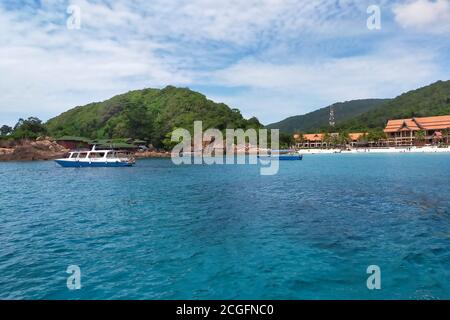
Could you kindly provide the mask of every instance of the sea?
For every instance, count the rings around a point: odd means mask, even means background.
[[[302,161],[281,161],[279,172],[271,176],[262,176],[259,165],[174,165],[170,159],[139,160],[133,168],[62,168],[53,162],[0,162],[0,299],[164,299],[450,299],[450,154],[331,154],[326,155],[306,155]]]

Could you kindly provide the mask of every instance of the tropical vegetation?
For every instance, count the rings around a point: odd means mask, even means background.
[[[175,128],[184,128],[193,131],[193,123],[197,120],[203,121],[203,129],[214,128],[224,131],[228,128],[257,129],[263,128],[257,118],[245,119],[238,109],[233,109],[222,103],[216,103],[208,99],[203,95],[185,88],[169,86],[163,89],[147,89],[132,91],[114,97],[108,100],[74,108],[44,123],[36,117],[20,119],[14,127],[4,125],[0,127],[0,139],[34,139],[40,136],[49,135],[58,138],[65,136],[83,137],[88,140],[123,142],[136,139],[142,144],[152,144],[158,148],[169,148],[173,145],[170,134]],[[328,126],[329,107],[301,116],[289,118],[279,123],[267,126],[268,129],[280,128],[280,148],[290,147],[294,142],[292,132],[321,132],[325,134],[324,140],[330,145],[340,145],[349,141],[348,132],[367,132],[367,136],[363,137],[364,141],[376,142],[386,138],[383,129],[389,119],[444,115],[450,114],[450,81],[439,81],[428,86],[402,94],[394,99],[374,99],[350,101],[333,105],[336,113],[336,127]],[[448,131],[442,134],[448,141]],[[338,136],[329,134],[333,132],[340,132]],[[296,140],[302,139],[300,133]],[[422,134],[419,131],[418,140]]]
[[[222,103],[216,103],[208,99],[203,95],[185,88],[178,88],[170,86],[163,89],[148,89],[133,91],[112,98],[103,102],[94,103],[72,109],[48,121],[46,125],[50,134],[56,137],[68,135],[86,137],[92,139],[110,139],[126,137],[144,140],[158,148],[164,147],[168,148],[172,143],[166,138],[175,128],[184,128],[193,132],[194,121],[201,120],[203,124],[203,129],[214,128],[224,131],[228,128],[257,129],[263,127],[256,118],[245,120],[238,109],[233,109]]]
[[[40,136],[47,134],[47,129],[44,123],[39,118],[35,117],[30,117],[27,119],[19,119],[15,126],[13,128],[9,126],[5,125],[0,127],[0,137],[4,139],[35,139]]]
[[[335,114],[335,119],[336,125],[338,125],[376,108],[390,100],[388,99],[364,99],[362,100],[356,100],[338,103],[332,105],[309,113],[307,114],[290,117],[279,122],[267,125],[266,127],[270,129],[278,129],[282,132],[291,134],[297,132],[317,132],[327,130],[329,126],[330,108],[333,107]]]
[[[427,86],[403,94],[373,109],[350,120],[344,122],[337,126],[336,130],[365,130],[370,129],[379,130],[384,128],[389,119],[400,119],[418,117],[446,115],[450,115],[450,80],[448,81],[439,81]]]

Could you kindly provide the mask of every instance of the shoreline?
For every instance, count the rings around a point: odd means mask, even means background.
[[[59,144],[53,139],[47,137],[36,140],[30,140],[14,141],[0,145],[0,162],[20,162],[43,161],[52,161],[57,159],[66,157],[70,150]],[[171,158],[171,152],[161,151],[145,151],[143,152],[135,152],[134,157],[138,159],[155,158]]]
[[[369,148],[356,148],[343,150],[341,149],[301,149],[297,151],[303,154],[309,154],[313,155],[316,154],[372,154],[395,153],[450,153],[450,146],[448,147],[427,146],[421,147],[412,146],[410,147],[391,147]]]
[[[9,144],[11,145],[2,145],[0,148],[0,162],[13,162],[36,161],[47,161],[62,157],[66,154],[69,150],[58,144],[53,139],[41,139],[37,140],[30,140],[14,141]]]
[[[52,140],[41,140],[39,141],[24,141],[15,146],[9,147],[4,147],[0,148],[0,162],[18,162],[41,161],[51,161],[59,158],[63,158],[70,150],[66,149]],[[300,149],[296,151],[303,155],[338,154],[396,154],[419,153],[427,154],[434,153],[450,153],[450,147],[425,146],[421,147],[412,146],[410,147],[391,147],[369,148],[335,149]],[[167,151],[146,151],[142,152],[136,152],[133,156],[137,159],[163,159],[171,158],[171,152]],[[245,155],[258,154],[258,151],[254,150],[244,152],[239,149],[235,155]]]
[[[147,151],[143,152],[136,152],[133,156],[137,159],[143,159],[162,158],[169,158],[171,157],[171,153],[167,151],[163,152],[164,151]]]

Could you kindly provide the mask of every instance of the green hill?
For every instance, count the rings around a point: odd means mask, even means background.
[[[448,81],[439,81],[430,85],[405,93],[390,101],[370,111],[356,117],[339,125],[337,129],[343,130],[378,129],[384,128],[389,119],[397,119],[428,116],[450,115],[450,80]]]
[[[165,136],[175,128],[185,128],[189,130],[193,129],[193,122],[197,120],[203,120],[203,129],[214,128],[221,130],[228,128],[258,128],[262,126],[256,118],[244,119],[238,109],[230,109],[227,105],[209,100],[203,95],[185,88],[177,88],[169,86],[163,89],[148,89],[133,91],[116,96],[103,102],[93,103],[72,109],[48,121],[46,125],[50,134],[56,137],[67,136],[81,136],[93,139],[110,139],[127,137],[149,141],[156,147],[161,147]]]
[[[329,106],[304,115],[294,116],[279,122],[265,126],[270,129],[280,129],[281,132],[289,133],[300,132],[315,132],[327,127],[329,124],[329,120],[330,106]],[[334,104],[335,116],[336,124],[338,125],[352,118],[356,117],[389,101],[388,99],[365,99],[363,100],[356,100],[338,103]]]

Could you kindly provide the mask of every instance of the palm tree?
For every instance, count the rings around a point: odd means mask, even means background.
[[[299,132],[297,133],[296,133],[293,135],[295,142],[300,143],[304,142],[304,138],[303,133]]]
[[[447,129],[442,130],[442,134],[444,139],[445,139],[447,146],[449,143],[449,138],[450,132],[450,128],[445,128]]]
[[[323,135],[323,143],[326,143],[327,147],[329,147],[331,143],[332,139],[331,140],[331,136],[328,132],[324,132]]]
[[[368,145],[368,133],[363,133],[362,135],[358,137],[357,141],[359,146],[362,145]]]
[[[333,147],[337,147],[335,146],[339,145],[339,136],[337,134],[333,134],[331,135],[330,136],[330,143]]]
[[[300,146],[300,148],[303,147],[304,140],[304,136],[303,133],[299,132],[293,135],[294,143],[296,146]]]
[[[339,135],[339,143],[344,146],[350,141],[350,137],[348,132],[340,132]]]
[[[380,141],[386,139],[386,134],[381,130],[371,130],[366,137],[369,142],[373,142],[374,144],[379,145]]]
[[[425,141],[425,137],[426,135],[425,131],[421,130],[416,132],[415,137],[416,141],[420,143],[421,145]]]

